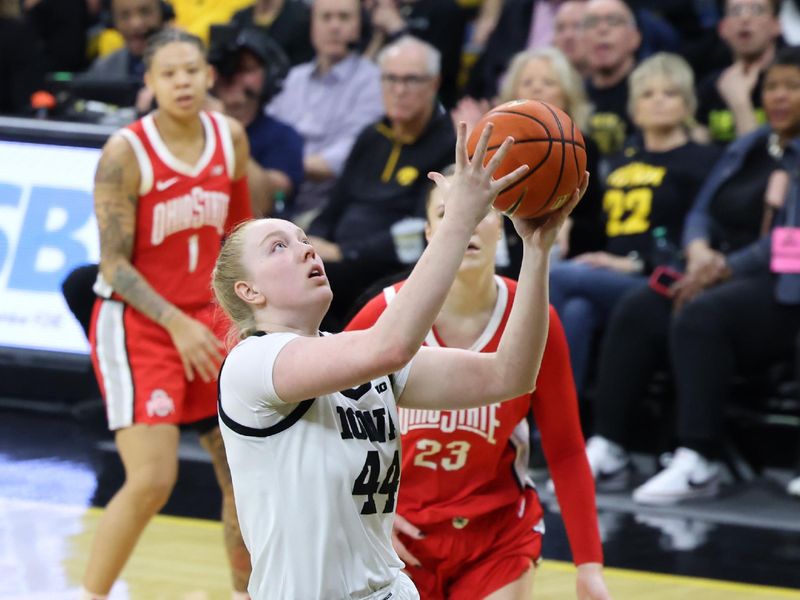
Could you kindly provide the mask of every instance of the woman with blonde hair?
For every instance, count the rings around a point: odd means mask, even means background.
[[[605,214],[607,243],[602,251],[584,253],[557,265],[551,271],[552,301],[562,320],[569,343],[574,375],[579,393],[584,391],[594,334],[604,325],[619,298],[632,287],[645,280],[654,267],[667,259],[656,254],[654,234],[660,236],[662,245],[678,245],[685,217],[710,165],[716,160],[718,152],[715,148],[694,143],[690,138],[689,130],[696,106],[693,72],[687,62],[675,54],[657,53],[641,63],[629,76],[629,109],[632,120],[638,129],[638,140],[610,159],[602,205]]]
[[[733,377],[750,377],[796,355],[796,342],[800,326],[800,298],[796,271],[787,260],[781,234],[798,227],[800,183],[796,167],[800,150],[800,47],[785,47],[765,70],[761,94],[768,124],[726,146],[718,162],[704,165],[707,175],[685,223],[682,245],[686,260],[683,278],[659,294],[644,284],[625,295],[610,318],[600,356],[595,401],[595,434],[587,443],[587,453],[593,473],[621,490],[631,483],[630,437],[636,426],[633,419],[655,369],[666,362],[674,378],[675,400],[672,410],[677,447],[666,467],[634,490],[633,499],[636,503],[665,505],[717,495],[724,478],[721,466],[725,407],[730,398]],[[800,495],[797,482],[788,491]],[[772,218],[763,217],[774,208]]]
[[[552,47],[545,47],[521,51],[513,57],[503,78],[497,104],[517,99],[540,100],[564,110],[572,118],[578,127],[585,130],[591,111],[581,77],[559,49]],[[590,182],[586,195],[560,231],[556,244],[557,257],[564,258],[601,248],[604,244],[600,181],[596,176]],[[486,102],[464,97],[452,114],[454,120],[464,120],[474,124],[491,106]],[[505,232],[511,266],[502,272],[513,278],[518,272],[521,248],[513,228],[506,223]],[[598,152],[595,143],[585,136],[587,155],[587,171],[597,174]]]
[[[498,104],[521,98],[541,100],[562,108],[573,120],[580,129],[587,129],[591,106],[587,98],[582,78],[560,50],[554,47],[544,47],[521,51],[513,57],[503,78],[498,97]]]

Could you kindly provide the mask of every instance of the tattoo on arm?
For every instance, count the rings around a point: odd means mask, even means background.
[[[107,281],[118,294],[132,306],[158,323],[163,323],[164,319],[174,311],[174,307],[155,291],[130,262],[135,240],[137,193],[138,182],[124,171],[125,166],[122,161],[113,151],[108,151],[101,157],[95,177],[95,208],[100,236],[101,270]]]
[[[123,186],[123,170],[121,165],[112,158],[101,157],[95,177],[95,185]]]

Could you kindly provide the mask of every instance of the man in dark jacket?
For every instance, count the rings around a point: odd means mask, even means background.
[[[312,244],[325,262],[327,275],[334,294],[334,301],[325,324],[330,330],[338,329],[351,304],[366,287],[378,279],[402,270],[419,256],[403,247],[396,247],[392,231],[400,221],[416,217],[422,223],[425,196],[428,189],[427,172],[440,170],[453,161],[455,136],[450,119],[435,100],[439,84],[439,52],[430,45],[409,35],[387,46],[379,56],[386,114],[382,120],[364,129],[355,143],[330,202],[311,225]],[[417,230],[419,252],[422,247],[422,227]]]

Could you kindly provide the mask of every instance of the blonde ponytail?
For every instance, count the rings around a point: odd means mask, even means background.
[[[245,228],[252,220],[239,224],[229,233],[222,246],[212,274],[212,287],[218,303],[235,325],[229,336],[229,342],[236,342],[256,333],[257,327],[251,307],[236,294],[234,287],[237,281],[247,280],[248,276],[243,264],[242,258],[244,246]]]

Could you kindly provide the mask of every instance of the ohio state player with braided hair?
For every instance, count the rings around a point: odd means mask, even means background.
[[[593,482],[586,459],[566,341],[559,318],[551,306],[549,331],[536,387],[532,393],[487,406],[462,410],[416,410],[399,407],[398,414],[402,445],[402,474],[393,542],[423,600],[531,599],[535,563],[539,562],[543,530],[542,507],[527,473],[528,427],[526,416],[533,410],[561,507],[577,571],[577,597],[581,600],[605,600],[609,598],[602,574],[602,553],[597,523]],[[494,262],[496,246],[502,230],[502,215],[492,210],[475,230],[446,301],[425,341],[426,346],[463,348],[479,352],[496,352],[514,302],[517,282],[495,275]],[[365,305],[345,329],[356,330],[368,328],[376,321],[405,283],[401,282],[385,289]],[[442,194],[435,189],[428,199],[426,236],[434,234],[445,213]]]

